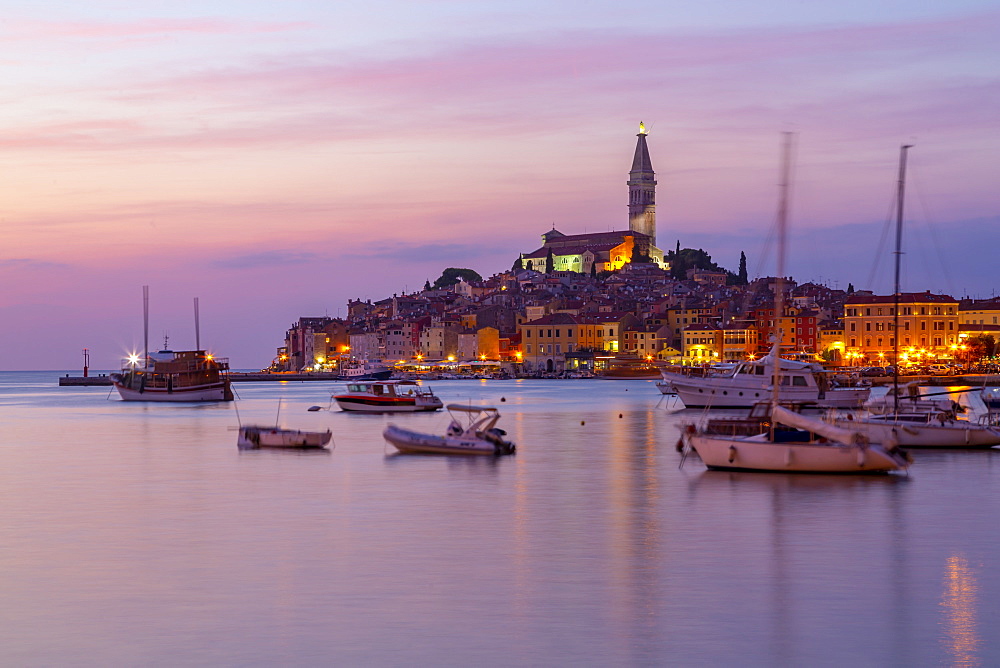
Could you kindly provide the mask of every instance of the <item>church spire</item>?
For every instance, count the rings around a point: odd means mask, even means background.
[[[628,183],[629,189],[629,229],[649,236],[651,245],[655,245],[656,226],[655,215],[655,174],[653,170],[646,141],[647,131],[644,124],[640,122],[638,137]]]

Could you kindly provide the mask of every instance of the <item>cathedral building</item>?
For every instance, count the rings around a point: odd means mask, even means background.
[[[625,264],[635,261],[653,263],[664,269],[668,269],[663,252],[655,246],[656,231],[655,194],[656,181],[646,140],[647,131],[641,122],[632,164],[629,174],[628,219],[628,230],[572,235],[563,234],[554,228],[542,235],[542,246],[531,253],[521,254],[522,267],[544,272],[551,252],[553,271],[573,271],[581,273],[620,270]]]

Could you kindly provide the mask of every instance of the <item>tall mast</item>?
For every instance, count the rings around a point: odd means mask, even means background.
[[[196,342],[195,351],[201,351],[200,342],[200,333],[199,310],[199,298],[195,296],[194,301],[194,316],[195,328]]]
[[[907,151],[913,145],[902,145],[900,150],[898,182],[897,187],[897,213],[896,226],[894,292],[893,346],[894,368],[893,376],[894,396],[894,412],[898,414],[899,410],[899,317],[901,290],[900,285],[900,273],[902,249],[902,239],[904,199]]]
[[[777,273],[775,285],[774,318],[775,356],[773,360],[772,395],[772,408],[778,405],[780,376],[780,354],[782,338],[781,319],[783,315],[784,303],[784,282],[789,192],[790,186],[791,163],[794,145],[794,133],[785,132],[782,154],[782,161],[779,206],[777,216],[777,234],[778,238],[777,257]],[[773,434],[773,419],[772,421],[772,436]]]
[[[149,354],[148,340],[149,330],[149,286],[145,285],[143,288],[144,325],[144,356],[143,367],[148,368]]]

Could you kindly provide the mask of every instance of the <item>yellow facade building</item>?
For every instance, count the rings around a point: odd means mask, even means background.
[[[900,363],[907,364],[930,362],[940,358],[952,358],[959,341],[959,326],[958,301],[949,296],[927,293],[904,293],[899,296],[899,343]],[[893,351],[896,344],[894,327],[895,311],[895,296],[866,295],[849,297],[845,305],[844,330],[845,356],[854,364],[893,362]]]

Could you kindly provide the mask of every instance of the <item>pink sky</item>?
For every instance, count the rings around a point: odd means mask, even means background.
[[[300,316],[341,314],[348,297],[377,298],[417,288],[449,266],[467,266],[487,275],[505,269],[554,225],[568,234],[625,227],[627,177],[639,119],[646,122],[658,183],[658,245],[701,247],[732,269],[746,250],[751,273],[772,273],[763,243],[775,217],[780,131],[798,132],[790,266],[797,279],[890,290],[887,249],[876,270],[875,257],[891,201],[899,143],[912,143],[905,288],[989,297],[1000,283],[994,252],[1000,214],[995,178],[1000,169],[997,126],[1000,13],[984,2],[958,2],[936,12],[899,2],[811,10],[789,0],[762,14],[736,2],[617,4],[439,2],[325,7],[301,2],[274,3],[91,3],[63,16],[14,1],[0,27],[2,193],[0,204],[0,369],[75,369],[88,346],[94,368],[114,368],[123,352],[142,341],[141,285],[151,285],[153,338],[169,333],[175,348],[194,346],[190,299],[201,298],[204,342],[241,368],[267,365],[289,325]]]

